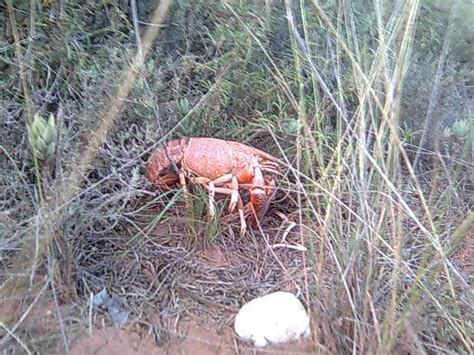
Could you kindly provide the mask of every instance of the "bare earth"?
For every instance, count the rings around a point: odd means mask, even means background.
[[[314,353],[314,349],[310,340],[301,340],[284,346],[276,347],[269,347],[258,351],[245,344],[243,344],[235,338],[231,329],[227,329],[221,335],[212,329],[194,322],[186,322],[184,327],[186,331],[182,338],[178,335],[171,337],[170,342],[161,347],[156,344],[151,336],[141,339],[138,334],[122,330],[110,328],[100,329],[94,329],[92,336],[86,335],[79,338],[72,343],[71,350],[71,355],[90,354],[98,355],[113,354],[191,354],[195,355],[200,354],[221,354],[225,355],[238,354],[295,354]]]

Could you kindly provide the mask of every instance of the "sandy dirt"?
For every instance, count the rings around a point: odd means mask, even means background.
[[[217,331],[218,327],[199,324],[195,321],[179,321],[178,330],[168,332],[169,340],[160,345],[156,343],[153,336],[140,337],[139,333],[108,327],[93,330],[92,334],[84,334],[73,341],[71,345],[71,354],[75,355],[86,354],[95,354],[99,355],[112,354],[189,354],[195,355],[202,354],[275,354],[295,354],[314,353],[314,348],[310,339],[301,340],[280,347],[268,347],[258,351],[251,346],[238,340],[231,326],[226,328],[222,331]],[[218,247],[213,245],[200,251],[196,258],[207,265],[217,267],[225,267],[233,264],[232,255]]]
[[[157,345],[151,336],[141,339],[139,335],[128,331],[110,328],[100,329],[95,329],[91,335],[84,335],[75,340],[70,349],[72,355],[92,354],[97,355],[120,354],[188,354],[192,355],[205,354],[220,354],[224,355],[239,354],[309,354],[315,352],[310,340],[302,340],[281,346],[268,347],[258,351],[250,346],[241,342],[235,338],[231,329],[227,329],[221,333],[211,328],[192,322],[187,322],[180,326],[185,331],[181,334],[172,335],[169,342],[162,346]]]
[[[99,355],[112,354],[193,354],[297,354],[314,353],[315,349],[311,338],[276,347],[267,347],[258,351],[249,344],[244,343],[237,338],[231,324],[223,329],[209,321],[200,323],[196,320],[180,320],[174,330],[169,329],[163,330],[164,337],[157,342],[153,334],[145,334],[127,329],[118,329],[111,326],[103,325],[95,326],[90,333],[84,322],[74,329],[67,329],[67,338],[69,345],[70,353],[74,355],[85,354],[95,354]],[[36,305],[22,323],[22,328],[37,339],[53,336],[48,342],[37,342],[38,349],[44,349],[49,354],[64,354],[64,345],[57,316],[57,310],[61,313],[63,320],[76,319],[73,307],[63,304],[57,308],[51,298],[49,292],[40,298]],[[197,261],[210,267],[232,267],[240,262],[231,252],[214,245],[202,248],[195,256]],[[0,317],[5,320],[17,318],[20,313],[9,304],[0,304]],[[154,320],[149,320],[154,324]]]

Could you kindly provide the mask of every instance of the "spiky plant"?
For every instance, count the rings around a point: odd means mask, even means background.
[[[37,113],[34,117],[32,124],[28,126],[28,139],[34,155],[39,161],[47,161],[54,156],[56,147],[57,133],[54,114],[50,114],[47,121]]]

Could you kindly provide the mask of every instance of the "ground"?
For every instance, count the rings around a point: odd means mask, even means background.
[[[95,307],[93,309],[75,304],[62,303],[57,306],[50,292],[45,292],[23,321],[22,327],[29,334],[37,338],[40,352],[64,354],[64,343],[58,313],[62,314],[60,319],[71,326],[64,326],[67,331],[64,335],[67,339],[71,354],[128,354],[132,353],[149,354],[252,354],[257,351],[250,345],[240,341],[233,330],[233,318],[238,307],[227,306],[223,308],[222,299],[212,302],[212,297],[208,299],[201,294],[205,307],[197,307],[198,312],[180,310],[180,314],[165,321],[159,315],[153,314],[144,315],[127,323],[123,327],[114,326],[109,315]],[[225,251],[217,243],[213,243],[187,257],[194,258],[193,263],[198,269],[205,268],[204,273],[209,273],[213,270],[242,270],[238,261],[238,255],[229,250]],[[264,354],[289,354],[314,353],[314,343],[311,337],[279,346],[269,346],[257,352]],[[3,311],[6,319],[10,317],[19,317],[21,313],[13,314],[10,309],[13,304],[3,304]],[[294,285],[283,280],[280,284],[281,289],[295,292]],[[161,228],[157,228],[157,235],[163,232]],[[225,308],[225,314],[219,314]],[[33,294],[40,294],[39,289]],[[190,297],[183,293],[182,297]],[[194,286],[199,285],[199,279]],[[187,302],[192,301],[192,295]],[[144,272],[150,271],[145,267]]]
[[[237,354],[252,354],[256,353],[263,354],[310,354],[315,352],[311,340],[300,340],[284,346],[271,346],[257,350],[250,346],[243,344],[236,339],[230,327],[218,332],[211,326],[202,325],[195,322],[180,322],[180,330],[173,334],[169,335],[170,339],[166,345],[158,346],[152,336],[142,339],[135,333],[110,328],[102,329],[94,329],[93,336],[85,335],[76,340],[71,347],[71,354],[128,354],[132,353],[149,354],[220,354],[226,355]]]

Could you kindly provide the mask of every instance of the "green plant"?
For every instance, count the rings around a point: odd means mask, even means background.
[[[35,172],[38,191],[41,201],[44,201],[43,188],[42,184],[45,183],[41,173],[43,171],[44,165],[51,162],[56,152],[57,129],[54,115],[51,113],[48,118],[48,120],[44,119],[38,112],[34,116],[32,123],[27,125],[28,140],[33,154],[33,160],[35,168]]]
[[[177,105],[178,113],[180,114],[180,118],[184,117],[189,111],[190,110],[189,105],[189,101],[185,98],[181,98],[183,99],[179,99]]]
[[[452,134],[461,139],[466,138],[471,132],[471,127],[470,122],[466,119],[464,120],[460,120],[455,122],[451,127]]]
[[[34,117],[32,124],[28,126],[28,137],[35,159],[42,161],[47,161],[53,157],[54,157],[56,147],[57,131],[54,114],[50,113],[47,121],[37,113]]]

